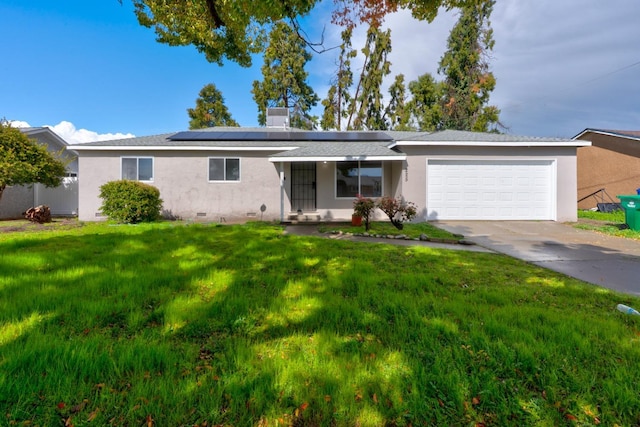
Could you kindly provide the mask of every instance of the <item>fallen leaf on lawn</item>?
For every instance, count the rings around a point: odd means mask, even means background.
[[[147,427],[153,427],[154,425],[154,420],[151,415],[147,415],[146,419],[146,423]]]
[[[376,404],[378,404],[378,400],[377,395],[375,392],[372,397],[373,402]]]
[[[67,427],[73,427],[72,417],[68,417],[65,421],[65,422],[64,426]]]
[[[307,402],[303,403],[300,407],[301,411],[305,411],[308,407],[310,405]]]
[[[96,417],[99,411],[99,410],[97,407],[95,410],[90,413],[87,419],[88,423],[89,422],[93,421]]]
[[[324,398],[325,402],[330,402],[331,400],[331,396],[329,395],[325,395]]]
[[[480,403],[480,399],[477,397],[473,397],[472,400],[472,404],[475,405],[479,405]]]
[[[578,419],[576,417],[570,414],[565,414],[565,418],[568,420],[575,421]]]
[[[79,404],[74,406],[71,410],[71,413],[76,413],[82,411],[86,405],[87,401],[85,400]]]

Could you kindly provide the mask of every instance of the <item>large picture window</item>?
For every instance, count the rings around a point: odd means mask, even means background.
[[[122,179],[142,181],[153,181],[153,158],[149,157],[122,157]]]
[[[359,194],[365,197],[378,197],[382,196],[382,162],[352,161],[345,162],[336,162],[336,196],[339,198],[352,198]]]
[[[209,158],[209,181],[240,181],[240,158]]]

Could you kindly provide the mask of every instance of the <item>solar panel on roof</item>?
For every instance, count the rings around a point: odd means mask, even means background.
[[[382,132],[350,132],[340,131],[336,132],[322,131],[249,131],[245,132],[211,131],[182,131],[171,136],[167,139],[174,141],[180,140],[185,141],[219,141],[223,140],[230,141],[336,141],[393,141],[390,136]]]

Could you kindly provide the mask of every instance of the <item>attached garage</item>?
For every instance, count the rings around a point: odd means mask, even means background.
[[[555,162],[551,160],[444,160],[436,159],[427,161],[427,211],[429,220],[555,220],[554,202],[555,198]]]
[[[499,134],[447,130],[433,133],[394,133],[395,148],[408,155],[401,178],[401,190],[403,198],[418,205],[420,219],[429,221],[446,220],[510,220],[577,221],[577,168],[576,153],[578,147],[591,145],[589,141],[574,141],[569,139],[530,137]]]

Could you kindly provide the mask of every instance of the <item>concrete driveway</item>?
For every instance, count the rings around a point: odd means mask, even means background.
[[[612,237],[589,231],[576,229],[569,224],[554,222],[520,221],[438,221],[433,224],[453,233],[463,234],[468,239],[484,247],[579,279],[594,284],[625,293],[640,296],[640,242],[635,240]]]

